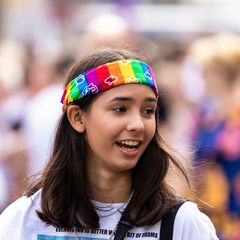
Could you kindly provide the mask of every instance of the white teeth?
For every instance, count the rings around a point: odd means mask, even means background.
[[[132,146],[138,146],[140,142],[139,141],[135,141],[127,140],[125,141],[121,141],[120,143],[125,145]]]

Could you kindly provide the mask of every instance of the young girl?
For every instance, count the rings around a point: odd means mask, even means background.
[[[134,54],[125,50],[103,49],[85,57],[73,67],[68,77],[62,98],[63,108],[63,114],[59,122],[52,153],[48,163],[41,177],[28,191],[25,196],[16,201],[3,212],[0,218],[0,240],[49,240],[124,239],[118,235],[123,235],[125,240],[144,239],[168,239],[160,233],[162,219],[176,205],[180,206],[175,219],[172,240],[213,240],[217,239],[213,225],[207,216],[200,212],[195,204],[180,197],[165,183],[165,177],[171,161],[184,174],[184,170],[165,148],[157,130],[157,102],[158,92],[155,78],[150,66],[143,62]]]

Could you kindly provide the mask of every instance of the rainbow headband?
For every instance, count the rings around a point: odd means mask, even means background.
[[[143,84],[147,85],[152,88],[156,96],[158,96],[158,91],[155,78],[152,70],[150,66],[145,63],[138,60],[130,59],[128,60],[122,60],[104,64],[80,74],[70,82],[66,87],[63,94],[61,101],[63,104],[63,111],[72,101],[78,100],[87,95],[91,94],[95,94],[102,91],[121,85],[134,83]]]

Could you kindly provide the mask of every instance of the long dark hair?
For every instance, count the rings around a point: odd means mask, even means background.
[[[41,211],[37,211],[38,216],[46,223],[54,226],[68,228],[77,227],[81,227],[94,229],[99,227],[99,218],[90,200],[87,181],[86,166],[86,144],[83,135],[74,130],[69,123],[65,110],[59,122],[51,155],[47,165],[41,176],[28,190],[26,194],[29,197],[41,188]],[[134,193],[125,213],[132,224],[139,226],[155,224],[165,213],[169,209],[174,205],[181,200],[172,189],[165,181],[165,177],[168,171],[170,162],[172,162],[182,173],[187,178],[185,171],[178,160],[174,158],[166,148],[156,128],[155,134],[149,145],[133,170],[132,178]],[[136,54],[129,51],[123,50],[103,49],[96,52],[85,57],[73,67],[69,74],[66,85],[75,77],[81,73],[87,70],[106,63],[128,58],[140,59]],[[96,95],[90,95],[71,103],[78,105],[82,110],[87,111]]]

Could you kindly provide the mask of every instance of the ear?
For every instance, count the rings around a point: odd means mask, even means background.
[[[71,125],[77,132],[81,133],[85,132],[86,118],[86,112],[82,111],[79,106],[75,105],[70,105],[67,109],[67,116],[69,121]]]

